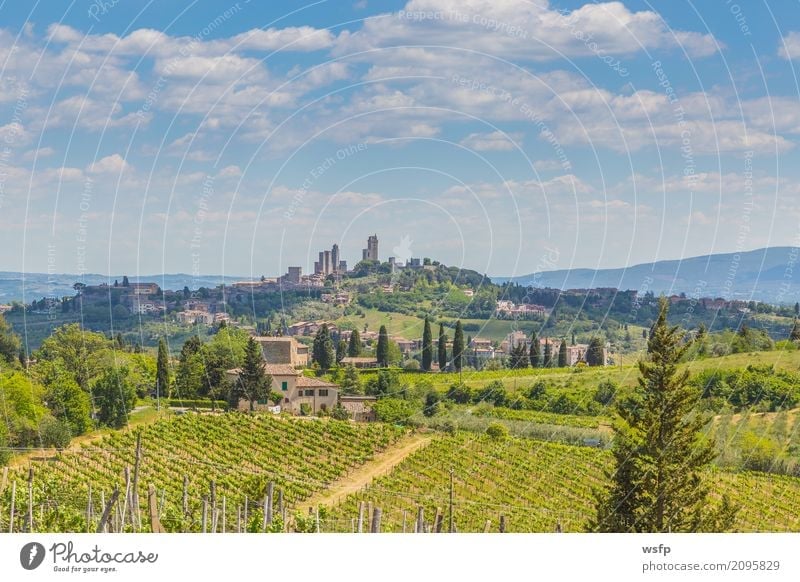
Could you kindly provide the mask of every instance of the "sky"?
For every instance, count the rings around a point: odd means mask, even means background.
[[[0,2],[0,270],[53,273],[278,275],[294,264],[309,272],[319,251],[339,243],[342,258],[355,265],[371,233],[380,237],[380,259],[426,257],[493,275],[512,276],[553,269],[619,267],[652,261],[800,243],[800,106],[800,4],[796,1],[547,2],[542,0],[322,0],[315,2],[75,0],[69,2]]]

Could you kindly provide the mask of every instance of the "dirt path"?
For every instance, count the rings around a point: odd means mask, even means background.
[[[321,505],[332,506],[340,502],[347,496],[356,492],[376,478],[387,474],[396,466],[413,453],[428,445],[432,439],[432,435],[414,434],[402,439],[387,449],[378,454],[371,460],[360,466],[331,484],[328,488],[315,494],[296,508],[301,512],[307,512],[309,508]]]

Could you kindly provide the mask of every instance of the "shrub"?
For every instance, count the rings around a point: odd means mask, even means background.
[[[41,422],[39,426],[39,430],[41,437],[41,443],[43,447],[53,447],[59,450],[66,448],[69,444],[72,437],[69,426],[64,422],[58,420],[50,416],[46,416]]]
[[[617,384],[610,380],[605,380],[598,385],[594,397],[595,401],[605,406],[610,405],[615,399],[618,388]]]
[[[403,369],[407,371],[419,371],[421,367],[419,361],[414,359],[409,360],[403,365]]]
[[[507,427],[503,424],[498,422],[494,422],[489,424],[486,430],[486,434],[491,438],[495,440],[502,440],[508,437],[509,432]]]
[[[428,417],[434,416],[439,412],[440,406],[441,397],[439,393],[435,390],[431,390],[426,394],[425,399],[425,404],[423,410],[423,414]]]
[[[300,408],[300,412],[301,416],[310,416],[311,414],[311,406],[307,403],[301,403]]]
[[[456,383],[451,385],[446,394],[447,399],[459,404],[468,404],[471,400],[471,391],[469,387],[462,383]]]
[[[378,420],[389,423],[398,424],[402,424],[407,422],[414,412],[414,408],[410,402],[402,399],[394,398],[385,398],[377,401],[373,407],[376,413]]]
[[[350,420],[350,414],[341,404],[337,404],[331,412],[331,417],[336,420]]]

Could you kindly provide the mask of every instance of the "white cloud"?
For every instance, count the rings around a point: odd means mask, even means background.
[[[519,148],[522,143],[523,134],[516,132],[509,134],[499,131],[487,133],[473,133],[461,140],[460,144],[477,151],[510,151]]]
[[[792,31],[783,36],[782,42],[778,51],[779,56],[787,60],[791,60],[800,58],[800,31]]]
[[[94,174],[101,173],[109,173],[118,174],[130,169],[132,167],[118,154],[112,154],[92,163],[87,167],[87,171]]]
[[[550,8],[546,1],[510,0],[411,0],[401,11],[368,19],[361,30],[351,33],[342,33],[337,40],[337,54],[380,47],[417,44],[420,38],[435,38],[437,45],[465,49],[507,58],[542,60],[570,57],[596,57],[630,54],[647,49],[668,49],[681,48],[696,57],[713,54],[717,49],[717,43],[711,35],[686,31],[674,31],[653,11],[632,12],[620,2],[590,3],[570,12]]]

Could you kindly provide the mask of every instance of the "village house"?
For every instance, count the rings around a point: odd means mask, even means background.
[[[287,364],[264,364],[265,372],[272,377],[271,391],[282,395],[281,410],[290,412],[294,414],[301,414],[307,407],[307,413],[315,415],[325,411],[329,412],[337,405],[339,396],[339,386],[319,379],[304,376],[302,372]],[[253,408],[258,411],[266,411],[272,408],[272,403],[268,398],[257,402]],[[237,382],[242,370],[238,368],[226,371],[227,378],[233,383]],[[240,410],[250,410],[249,400],[241,399],[236,407]]]
[[[254,338],[261,348],[263,357],[266,363],[276,365],[287,365],[294,368],[307,366],[309,362],[309,350],[308,346],[301,344],[294,337],[282,336],[284,337],[259,336]]]
[[[213,323],[214,317],[212,314],[206,311],[194,310],[186,310],[177,313],[176,316],[179,322],[185,325],[204,324],[209,325]]]

